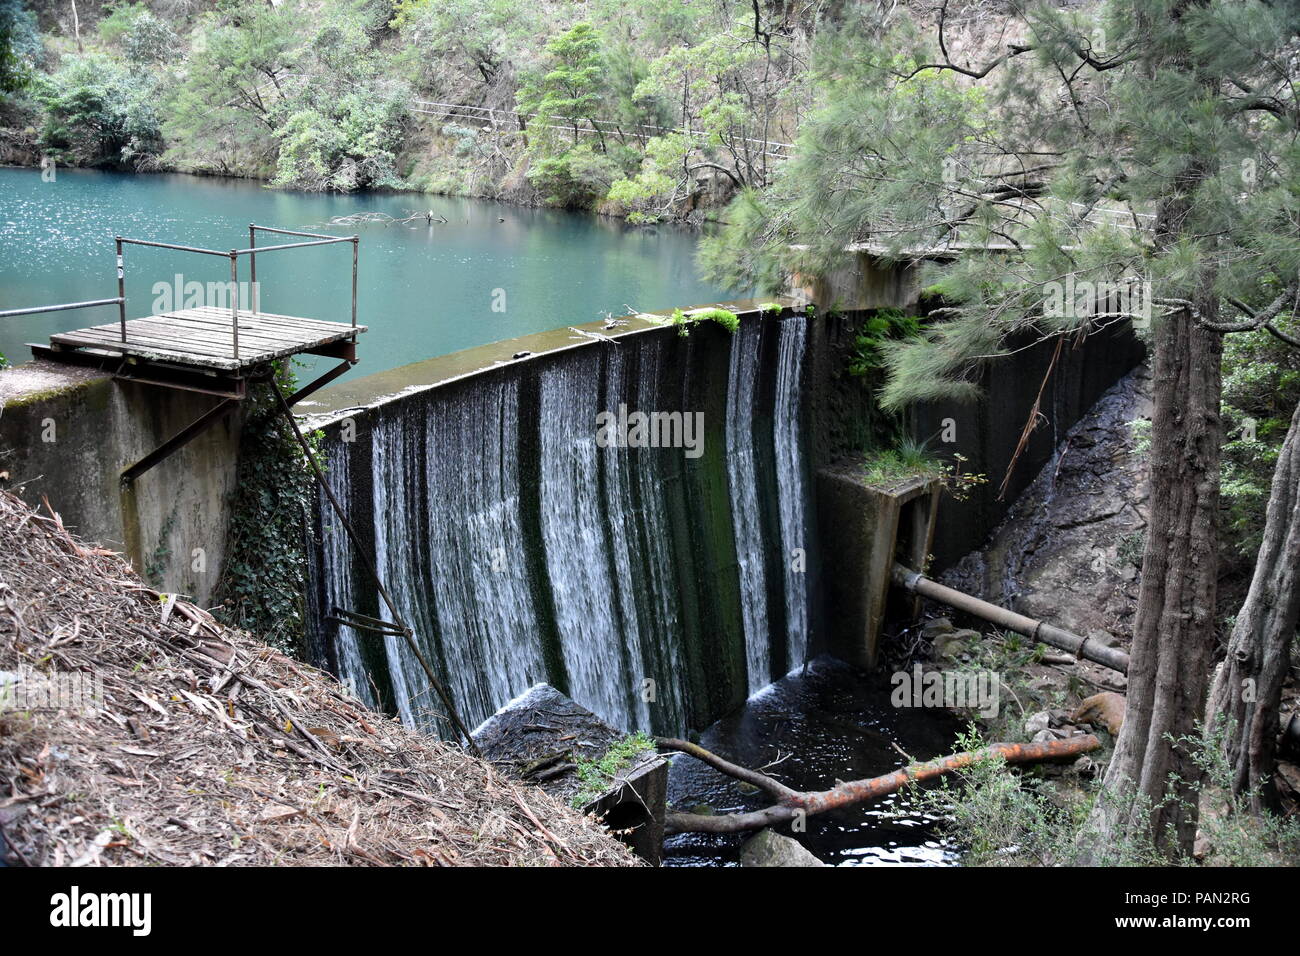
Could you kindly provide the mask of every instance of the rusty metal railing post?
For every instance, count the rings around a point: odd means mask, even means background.
[[[231,267],[231,287],[230,292],[231,300],[233,347],[233,357],[237,360],[239,356],[238,311],[238,300],[239,302],[237,272],[238,250],[231,250],[229,254]]]
[[[252,312],[256,316],[260,311],[260,307],[257,280],[255,250],[255,241],[256,225],[250,222],[249,227],[250,244],[250,275]]]
[[[353,236],[351,241],[353,246],[352,263],[351,318],[351,325],[355,329],[357,325],[357,301],[359,236]]]
[[[120,331],[120,339],[124,344],[127,340],[126,325],[126,316],[123,247],[123,241],[121,235],[115,238],[117,280],[118,288]]]

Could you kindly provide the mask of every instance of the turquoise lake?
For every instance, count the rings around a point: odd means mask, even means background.
[[[349,378],[512,337],[598,320],[604,316],[701,304],[735,297],[728,289],[700,280],[693,264],[698,232],[676,227],[636,228],[614,219],[488,201],[406,193],[346,195],[304,194],[267,189],[255,181],[175,175],[135,175],[59,169],[50,183],[35,169],[0,168],[0,310],[116,296],[114,235],[224,250],[248,247],[248,223],[341,235],[360,234],[359,322],[371,328],[360,340],[360,363]],[[257,258],[262,311],[340,321],[350,320],[350,247],[343,244],[268,253]],[[228,259],[150,248],[126,248],[128,318],[150,314],[162,284],[229,281]],[[0,351],[14,364],[31,358],[26,342],[47,343],[50,333],[117,321],[116,306],[0,320]],[[448,222],[329,226],[335,217],[378,212],[398,219],[426,211]],[[292,240],[259,234],[258,245]],[[240,259],[241,279],[246,280],[247,259]]]

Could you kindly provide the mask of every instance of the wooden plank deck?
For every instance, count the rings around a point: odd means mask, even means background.
[[[234,355],[231,311],[217,308],[197,308],[180,310],[126,321],[126,342],[121,341],[120,325],[116,322],[50,336],[52,346],[64,349],[91,348],[108,350],[151,360],[225,371],[236,371],[351,339],[368,328],[364,326],[260,312],[239,311],[239,356]]]

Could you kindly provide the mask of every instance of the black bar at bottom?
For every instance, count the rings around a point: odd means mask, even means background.
[[[225,399],[192,423],[144,457],[124,470],[121,475],[122,486],[130,485],[133,481],[159,463],[164,460],[229,414],[240,403],[235,399]]]

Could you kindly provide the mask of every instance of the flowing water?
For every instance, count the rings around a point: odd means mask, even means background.
[[[729,488],[735,514],[734,528],[741,589],[749,693],[753,694],[769,683],[771,671],[769,646],[765,562],[758,494],[757,464],[753,432],[760,337],[758,326],[750,324],[739,329],[731,350],[728,381],[727,451]]]
[[[474,712],[489,712],[542,675],[538,620],[525,567],[503,544],[522,539],[519,463],[512,441],[517,429],[518,397],[515,383],[499,382],[460,394],[455,402],[440,405],[428,419],[425,486],[437,492],[424,495],[428,519],[428,581],[435,598],[439,640],[446,654],[455,697],[469,701]],[[491,667],[475,666],[478,661],[491,661]],[[478,467],[464,468],[465,461],[474,461]]]
[[[634,685],[640,678],[640,636],[631,597],[633,584],[625,563],[621,569],[614,561],[611,537],[621,540],[629,518],[628,509],[617,499],[619,486],[627,484],[623,458],[609,455],[604,477],[604,494],[599,470],[601,451],[596,445],[594,425],[598,412],[606,406],[598,389],[597,353],[588,351],[579,358],[547,369],[541,379],[541,520],[546,562],[571,697],[608,720],[616,719],[625,726],[647,726],[647,714]]]
[[[921,761],[950,752],[961,722],[945,711],[934,709],[903,710],[891,705],[888,683],[871,680],[850,666],[825,657],[815,659],[804,672],[786,676],[702,733],[699,744],[745,767],[766,768],[788,786],[805,791],[829,790],[837,781],[869,778],[892,772],[908,763],[899,748]],[[787,827],[780,828],[829,866],[931,866],[956,864],[958,852],[938,831],[944,809],[935,807],[910,788],[876,801],[807,817],[805,831],[791,835]],[[731,813],[756,811],[770,804],[770,798],[691,759],[675,759],[669,781],[669,806],[685,812]],[[666,866],[738,866],[741,846],[750,834],[681,834],[666,841]]]
[[[351,595],[353,589],[351,544],[344,526],[329,509],[324,489],[318,493],[320,513],[327,517],[321,524],[319,532],[321,540],[320,559],[314,571],[315,576],[324,580],[326,591],[333,596]],[[366,674],[358,632],[354,627],[339,625],[336,632],[337,676],[359,698],[372,707],[379,703]],[[326,462],[326,481],[337,500],[347,501],[351,482],[349,457],[344,453],[346,446],[334,445]]]
[[[787,660],[791,669],[802,663],[807,656],[808,616],[808,578],[806,570],[808,555],[806,496],[804,490],[805,463],[801,428],[802,386],[802,369],[807,337],[807,318],[796,314],[783,322],[781,328],[774,428],[774,443],[780,503],[782,554],[786,594]]]
[[[768,684],[776,661],[792,669],[802,663],[808,640],[808,576],[792,562],[774,589],[765,568],[804,543],[807,515],[801,377],[808,321],[795,317],[748,319],[734,337],[713,326],[682,339],[668,331],[568,351],[378,405],[372,411],[341,475],[369,471],[369,482],[351,482],[349,508],[372,541],[382,577],[470,725],[539,680],[549,681],[616,726],[676,733],[705,725]],[[424,676],[406,646],[391,638],[360,638],[317,613],[313,627],[325,661],[350,677],[359,660],[384,699],[407,720],[437,728]],[[703,424],[698,457],[679,447],[603,447],[596,440],[597,414],[620,408],[696,415]],[[322,512],[317,608],[380,609],[374,590],[337,550],[342,544]],[[346,444],[331,431],[325,441],[333,462]],[[776,462],[777,479],[760,481],[761,461]]]

